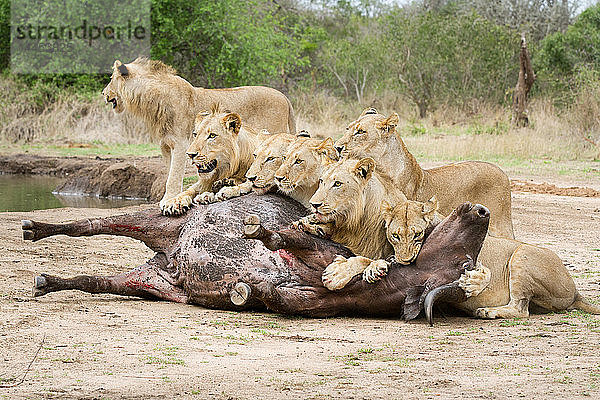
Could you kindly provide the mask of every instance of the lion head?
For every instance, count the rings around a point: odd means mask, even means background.
[[[347,160],[342,160],[325,168],[319,180],[319,187],[309,201],[314,212],[319,220],[324,223],[345,220],[348,226],[361,219],[365,208],[365,189],[375,169],[375,161],[371,158],[365,158],[360,160],[351,159]]]
[[[306,203],[316,188],[321,170],[323,165],[337,160],[337,155],[333,146],[333,141],[330,137],[323,140],[302,137],[298,137],[289,147],[284,157],[283,162],[277,171],[275,175],[276,184],[281,191],[287,194],[294,192],[305,191],[314,188],[306,200]]]
[[[192,163],[197,168],[200,179],[219,179],[232,176],[238,171],[246,152],[250,153],[247,148],[247,142],[244,137],[245,132],[241,132],[241,117],[237,114],[220,110],[217,104],[210,113],[202,112],[196,116],[193,133],[193,140],[186,152]]]
[[[358,119],[349,124],[344,135],[336,141],[335,148],[342,157],[364,157],[370,154],[374,148],[384,142],[389,135],[395,134],[399,119],[398,113],[394,113],[388,117],[378,113],[374,108],[365,109]]]
[[[430,200],[424,203],[415,201],[408,201],[392,206],[385,200],[382,203],[386,228],[386,235],[389,243],[393,246],[396,260],[402,264],[409,264],[415,260],[420,250],[428,230],[441,219],[437,213],[438,205],[437,199],[433,196]]]
[[[174,75],[176,72],[172,67],[168,66],[160,61],[143,58],[138,58],[129,64],[124,64],[118,60],[115,61],[112,68],[113,72],[110,81],[101,93],[107,103],[111,103],[115,113],[121,113],[135,101],[134,98],[135,86],[140,83],[140,79],[150,80],[155,79],[159,79],[165,75]],[[143,82],[148,86],[150,86],[149,82]]]
[[[252,184],[252,190],[259,194],[263,194],[269,191],[275,184],[274,177],[276,172],[283,162],[283,158],[286,153],[288,147],[294,140],[293,136],[285,133],[273,134],[263,131],[263,133],[266,137],[253,153],[254,160],[247,172],[246,177]]]

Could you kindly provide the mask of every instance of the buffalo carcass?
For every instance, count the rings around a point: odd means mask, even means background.
[[[427,294],[434,289],[450,283],[434,293],[443,298],[450,292],[457,294],[455,282],[465,270],[473,268],[489,223],[489,212],[483,206],[462,205],[436,227],[425,243],[415,263],[405,266],[392,262],[387,276],[372,285],[357,276],[343,290],[332,292],[325,288],[321,281],[322,272],[336,255],[353,256],[344,246],[296,230],[282,229],[306,213],[304,208],[292,200],[276,195],[248,195],[224,202],[195,207],[186,215],[174,218],[162,216],[158,209],[99,219],[88,219],[66,224],[48,224],[26,220],[22,222],[24,239],[35,241],[52,235],[87,236],[102,234],[126,236],[141,240],[157,254],[148,262],[130,271],[114,276],[78,276],[66,279],[44,274],[35,278],[33,296],[40,296],[55,291],[73,289],[94,293],[109,293],[197,304],[205,307],[232,310],[267,308],[276,312],[317,317],[353,314],[415,318],[422,308]]]

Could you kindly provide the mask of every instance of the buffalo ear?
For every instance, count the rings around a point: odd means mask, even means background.
[[[437,211],[439,206],[438,201],[435,195],[433,196],[432,196],[430,200],[423,204],[422,208],[422,212],[424,215],[428,215],[433,213]]]
[[[396,128],[399,123],[399,115],[395,112],[383,121],[378,124],[378,128],[386,132],[392,132]]]
[[[328,137],[322,141],[318,146],[314,147],[315,152],[321,157],[321,163],[324,165],[328,165],[339,160],[339,156],[337,152],[334,147],[334,143],[332,137]]]
[[[237,135],[238,134],[241,127],[241,119],[239,115],[235,113],[230,113],[223,117],[223,118],[222,122],[226,129],[230,131],[235,135]]]
[[[365,180],[369,180],[370,179],[375,168],[375,162],[373,158],[368,157],[359,160],[353,170],[356,175]]]
[[[129,75],[129,72],[126,66],[127,65],[122,64],[122,62],[118,60],[116,60],[113,65],[113,69],[116,69],[119,73],[121,76],[126,77]]]
[[[374,107],[371,107],[364,109],[361,114],[359,118],[365,116],[365,115],[374,114],[378,114],[378,113],[377,109],[373,108]]]

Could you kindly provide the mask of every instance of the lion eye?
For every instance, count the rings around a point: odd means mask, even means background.
[[[415,234],[414,235],[416,239],[419,239],[423,237],[424,233],[423,231],[415,231]]]
[[[208,139],[213,139],[217,137],[218,136],[214,133],[210,133],[208,137]]]
[[[285,161],[286,159],[286,157],[284,156],[282,156],[282,160]]]
[[[256,154],[252,154],[252,155],[255,159],[257,156]]]
[[[304,160],[298,159],[293,163],[296,164],[301,164],[303,161]]]
[[[343,183],[339,181],[335,181],[333,184],[333,187],[340,187],[342,184]]]
[[[362,129],[359,129],[355,131],[354,135],[361,135],[366,133],[366,131]]]
[[[192,134],[193,137],[196,137],[198,133],[195,131],[193,131]]]
[[[400,237],[398,233],[393,233],[392,236],[395,240],[400,240]]]
[[[269,157],[265,160],[265,162],[269,162],[275,159],[276,158],[271,156]]]

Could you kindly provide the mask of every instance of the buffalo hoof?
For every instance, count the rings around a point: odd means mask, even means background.
[[[264,229],[261,225],[259,216],[253,214],[248,216],[244,220],[244,235],[248,238],[259,238],[264,233]]]
[[[34,279],[34,286],[32,291],[32,295],[33,297],[37,297],[42,296],[48,293],[48,282],[45,275],[40,275],[42,276],[36,276]]]
[[[33,231],[34,227],[35,229],[34,222],[30,220],[23,220],[21,221],[23,233],[23,239],[26,240],[33,241],[35,238],[35,232]]]
[[[250,286],[245,283],[241,282],[236,284],[232,291],[230,293],[230,298],[233,304],[237,306],[242,306],[246,304],[251,294],[251,290]]]

